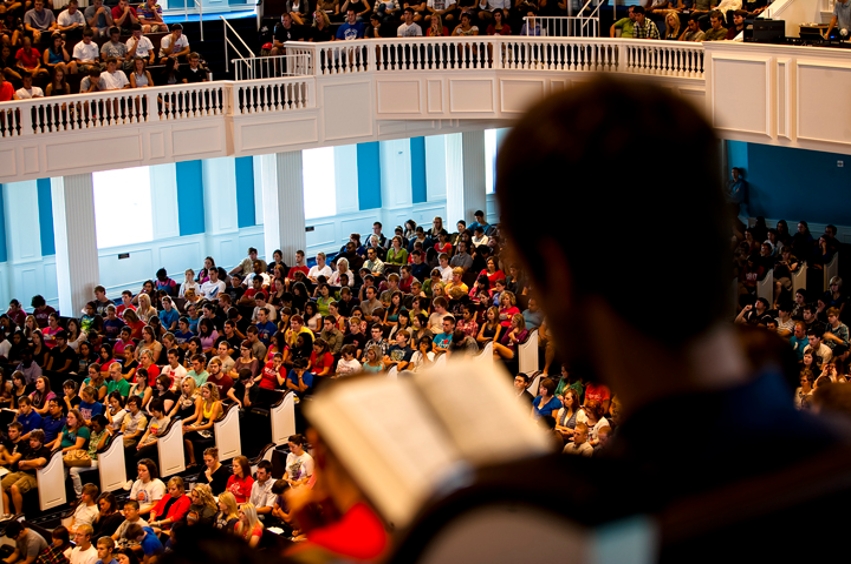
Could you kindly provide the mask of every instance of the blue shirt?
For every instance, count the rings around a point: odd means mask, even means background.
[[[336,39],[341,40],[351,40],[364,38],[365,30],[365,23],[358,21],[353,25],[346,23],[342,24],[338,29],[336,35]]]
[[[541,396],[537,396],[533,402],[533,407],[536,417],[540,417],[550,415],[554,416],[562,406],[562,402],[556,397],[552,397],[543,407],[539,409],[541,398]]]
[[[452,342],[452,333],[441,333],[436,335],[433,342],[438,348],[447,349]]]
[[[796,355],[798,360],[801,361],[803,360],[803,355],[804,349],[809,345],[808,338],[805,334],[802,339],[797,339],[794,335],[790,338],[790,342]]]
[[[23,427],[22,434],[26,434],[32,431],[32,430],[41,428],[42,424],[42,417],[34,409],[30,411],[29,415],[25,416],[18,412],[17,420]]]
[[[276,325],[272,322],[266,320],[265,324],[258,323],[255,325],[258,330],[258,339],[268,346],[270,344],[272,336],[274,335],[277,330]]]
[[[104,405],[98,402],[89,403],[81,401],[78,407],[80,413],[85,420],[89,421],[96,415],[104,413]]]
[[[157,537],[156,534],[151,527],[143,527],[143,531],[147,533],[140,544],[145,556],[149,556],[162,553],[164,549],[162,544]]]
[[[45,437],[44,442],[48,443],[54,440],[59,434],[64,426],[66,421],[65,417],[60,416],[60,418],[46,417],[42,419],[41,429],[44,431]]]
[[[178,330],[174,332],[175,340],[177,344],[183,344],[188,342],[191,338],[195,336],[191,331],[191,330],[184,333]]]
[[[163,310],[159,311],[158,315],[162,323],[166,330],[170,330],[171,326],[177,322],[180,316],[176,309],[173,308],[169,311]]]
[[[303,392],[296,392],[300,397],[307,394],[313,386],[314,380],[314,375],[309,371],[305,371],[302,376],[302,381],[309,387]],[[287,377],[294,385],[298,386],[298,376],[294,370],[291,370]]]

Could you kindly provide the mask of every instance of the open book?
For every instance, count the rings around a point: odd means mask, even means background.
[[[551,450],[551,442],[545,431],[529,418],[528,404],[517,401],[509,376],[499,365],[490,366],[472,361],[461,360],[392,381],[381,375],[338,382],[316,395],[315,400],[305,407],[307,417],[348,470],[363,492],[386,521],[398,527],[408,526],[427,499],[435,493],[450,488],[472,468],[546,453]]]

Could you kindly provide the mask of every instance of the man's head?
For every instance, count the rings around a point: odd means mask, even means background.
[[[193,52],[188,55],[188,61],[190,66],[193,70],[198,68],[200,64],[200,56],[198,52]]]
[[[634,9],[634,6],[630,6],[628,10],[628,16],[630,20],[635,21],[636,17]]]
[[[718,163],[718,143],[711,128],[697,109],[660,87],[645,82],[625,82],[603,75],[587,83],[551,97],[534,106],[506,138],[498,157],[497,190],[503,223],[523,255],[524,270],[533,278],[541,308],[549,318],[564,320],[552,326],[561,347],[575,345],[568,355],[582,355],[592,348],[566,333],[569,327],[588,326],[591,302],[604,304],[628,324],[672,349],[703,333],[718,320],[718,312],[724,311],[730,275],[727,256],[729,230]],[[671,179],[686,177],[697,179],[690,187],[690,196],[701,211],[691,232],[699,235],[699,241],[689,238],[672,242],[667,254],[685,270],[696,244],[712,267],[696,288],[659,286],[655,280],[634,281],[627,289],[615,273],[643,269],[639,256],[622,257],[615,264],[598,252],[597,248],[619,248],[617,232],[605,233],[599,247],[573,245],[564,238],[561,223],[546,223],[529,230],[528,217],[534,217],[542,202],[557,201],[563,185],[552,181],[553,172],[581,174],[588,170],[600,171],[605,182],[617,183],[618,173],[606,164],[615,154],[626,160],[636,159],[648,146],[669,144],[674,138],[683,143],[683,150],[694,158],[676,161]],[[652,191],[623,191],[606,211],[615,225],[630,225],[638,217],[651,217],[660,224],[678,213],[682,185],[678,180],[663,181]],[[701,306],[690,312],[690,323],[682,330],[672,331],[669,322],[655,313],[659,303],[693,303],[694,295],[702,295]],[[566,221],[599,232],[580,204],[567,211]],[[642,108],[631,121],[621,123],[611,111],[612,107]],[[598,198],[589,190],[577,196],[588,207]],[[676,124],[675,131],[660,124]],[[539,188],[531,194],[529,185]],[[609,273],[600,277],[600,268]]]
[[[454,317],[448,315],[443,318],[442,323],[443,332],[447,334],[451,333],[454,329],[455,325],[455,321]]]
[[[69,0],[67,8],[69,13],[72,14],[76,13],[76,12],[78,8],[78,0]]]
[[[109,35],[110,41],[115,42],[119,42],[120,36],[120,28],[114,26],[109,28]]]
[[[101,536],[97,542],[97,553],[100,560],[105,563],[109,563],[112,559],[112,554],[115,548],[115,542],[110,536]]]
[[[356,21],[357,17],[356,13],[354,9],[350,7],[347,11],[346,13],[346,17],[347,23],[351,24],[349,25],[354,25]]]
[[[403,13],[403,16],[404,20],[407,25],[411,25],[413,21],[414,15],[414,11],[411,7],[406,7]]]
[[[175,40],[176,40],[181,37],[183,30],[183,28],[181,24],[174,24],[171,29],[171,33],[174,39]],[[210,269],[212,271],[216,269]]]
[[[265,483],[271,476],[272,469],[272,465],[270,461],[266,460],[262,460],[257,464],[256,477],[257,481],[261,483]]]
[[[637,5],[639,6],[633,6],[634,21],[640,25],[643,25],[645,18],[645,10],[643,6]]]
[[[743,10],[736,10],[733,15],[733,20],[734,24],[738,27],[744,25],[744,20],[747,15],[747,12]]]
[[[77,527],[76,532],[74,536],[74,540],[77,545],[86,549],[90,546],[91,536],[93,533],[93,529],[89,524],[84,524]]]
[[[43,0],[35,0],[34,5],[35,10],[38,12],[42,12],[44,8],[44,4]]]
[[[289,29],[291,28],[293,22],[291,14],[288,12],[286,12],[282,14],[281,18],[281,22],[284,28]]]
[[[687,24],[689,31],[696,32],[700,30],[700,25],[699,18],[695,15],[689,19]]]
[[[717,10],[713,10],[710,14],[710,22],[712,29],[716,30],[721,28],[724,16],[721,12]]]

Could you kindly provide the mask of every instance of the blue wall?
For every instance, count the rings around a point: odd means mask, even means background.
[[[845,155],[748,143],[728,142],[728,165],[745,167],[747,179],[750,185],[750,215],[796,222],[800,220],[841,225],[851,225],[851,157]],[[837,161],[843,161],[844,167],[837,167]]]
[[[55,255],[54,227],[52,203],[51,180],[49,178],[37,180],[37,185],[39,216],[39,227],[42,256],[50,256]]]
[[[366,210],[382,207],[381,190],[380,157],[379,142],[357,144],[357,163],[359,210]]]
[[[202,174],[202,161],[195,160],[176,163],[176,172],[179,228],[181,236],[199,234],[205,232],[203,179]]]
[[[424,137],[410,138],[411,169],[412,191],[412,202],[414,204],[427,202],[426,152]]]
[[[235,159],[236,192],[237,200],[237,219],[239,228],[252,226],[256,225],[255,210],[255,189],[254,178],[253,157],[249,156],[247,157],[239,157]]]

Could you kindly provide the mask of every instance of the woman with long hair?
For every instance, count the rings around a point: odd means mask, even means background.
[[[237,503],[246,503],[249,499],[254,481],[251,475],[251,466],[246,456],[236,456],[232,462],[232,468],[233,474],[229,477],[226,488],[226,491],[231,493],[234,497]]]
[[[57,65],[53,70],[51,82],[47,85],[45,93],[47,97],[70,94],[70,86],[65,78],[65,68]]]
[[[215,517],[214,524],[217,529],[232,533],[236,524],[239,520],[238,509],[238,505],[234,496],[230,491],[225,491],[218,496],[218,506],[219,510]]]
[[[248,543],[251,548],[257,548],[262,537],[264,528],[258,517],[255,506],[251,503],[244,503],[239,506],[238,521],[235,526],[234,533]]]
[[[133,68],[129,78],[131,88],[142,88],[155,86],[150,72],[146,69],[146,60],[140,57],[133,60]]]
[[[194,511],[197,516],[197,520],[196,524],[207,525],[212,525],[215,517],[219,509],[212,491],[209,485],[204,483],[197,483],[190,493],[191,504],[190,511]]]
[[[183,423],[184,442],[185,450],[188,457],[190,466],[196,465],[195,448],[196,443],[203,440],[208,440],[212,438],[212,430],[214,423],[222,414],[222,404],[220,400],[218,387],[213,382],[208,382],[202,385],[195,406],[195,414]]]
[[[45,376],[40,376],[36,379],[35,386],[35,390],[29,395],[32,402],[33,409],[42,416],[46,415],[48,410],[48,403],[50,399],[56,398],[55,393],[51,391],[51,387],[50,380]]]

